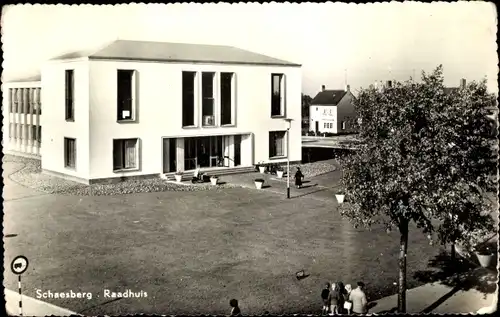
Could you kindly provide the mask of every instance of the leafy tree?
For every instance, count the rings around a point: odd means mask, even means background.
[[[311,104],[312,100],[312,98],[308,95],[306,95],[302,93],[302,117],[308,117],[309,115],[309,108]]]
[[[488,109],[496,106],[496,96],[487,93],[485,81],[469,84],[463,89],[444,89],[441,65],[429,75],[422,71],[422,81],[418,83],[414,81],[398,82],[389,87],[362,89],[354,103],[359,120],[358,125],[361,144],[360,150],[342,159],[344,171],[342,180],[347,203],[340,205],[340,213],[351,221],[355,227],[362,226],[370,228],[376,223],[388,231],[397,227],[400,237],[398,311],[406,313],[406,259],[408,244],[409,226],[412,221],[429,239],[431,243],[435,239],[443,244],[452,243],[477,231],[491,232],[493,228],[492,207],[483,197],[484,191],[497,190],[497,150],[496,125],[492,127],[492,120],[487,117]]]

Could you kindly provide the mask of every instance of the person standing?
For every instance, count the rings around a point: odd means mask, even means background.
[[[341,305],[340,307],[341,299],[341,290],[339,286],[339,283],[332,283],[331,302],[331,304],[330,315],[339,314],[341,313]]]
[[[349,299],[352,303],[352,312],[355,314],[366,314],[367,312],[367,299],[364,291],[365,285],[362,281],[357,283],[358,287],[356,289],[352,290],[350,294]]]
[[[241,316],[241,311],[238,305],[238,301],[235,299],[231,299],[229,305],[230,303],[230,307],[232,307],[230,316]]]
[[[338,282],[337,287],[339,295],[338,296],[338,302],[337,306],[338,314],[344,314],[345,312],[344,306],[345,302],[345,297],[346,291],[343,282]]]
[[[344,300],[344,310],[347,314],[351,314],[352,307],[352,303],[350,300],[350,294],[352,290],[352,288],[351,284],[347,284],[345,287]]]
[[[297,167],[297,170],[295,174],[295,184],[298,190],[302,185],[302,180],[304,177],[300,169],[300,167]]]
[[[322,291],[321,294],[322,303],[323,301],[322,315],[327,314],[328,314],[330,308],[331,302],[331,296],[330,287],[330,283],[326,282],[325,287]]]

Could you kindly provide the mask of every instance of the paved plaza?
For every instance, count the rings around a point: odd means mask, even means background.
[[[341,280],[353,284],[362,279],[366,284],[369,301],[396,293],[398,241],[397,233],[387,234],[378,227],[370,231],[354,228],[339,216],[334,195],[341,173],[337,171],[306,180],[304,189],[298,190],[292,187],[291,199],[286,199],[286,182],[269,175],[264,176],[269,187],[259,190],[254,188],[253,179],[262,175],[254,173],[221,177],[221,181],[246,186],[221,191],[167,192],[91,197],[52,195],[40,193],[12,182],[6,176],[20,168],[19,163],[4,163],[4,241],[6,266],[17,254],[25,255],[30,261],[30,267],[23,277],[23,294],[35,298],[37,290],[57,292],[91,292],[92,299],[47,299],[43,301],[86,315],[104,314],[108,315],[141,313],[152,314],[227,314],[229,298],[237,298],[245,314],[280,313],[317,313],[320,306],[319,292],[325,282]],[[410,236],[408,259],[408,286],[412,288],[424,284],[413,277],[416,272],[428,270],[428,261],[443,251],[438,247],[429,245],[425,235],[416,232]],[[146,298],[104,298],[104,291],[129,291],[148,293]],[[4,287],[17,291],[17,278],[6,267]],[[308,278],[299,281],[295,277],[295,272],[305,269]]]

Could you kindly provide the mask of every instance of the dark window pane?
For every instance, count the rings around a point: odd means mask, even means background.
[[[232,124],[232,81],[233,73],[221,73],[221,124],[223,125],[228,124]]]
[[[182,94],[183,101],[182,110],[182,122],[183,126],[190,126],[194,125],[194,88],[195,72],[182,72],[182,83],[183,81]]]

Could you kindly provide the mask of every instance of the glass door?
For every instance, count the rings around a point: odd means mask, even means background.
[[[198,164],[197,159],[197,145],[196,138],[185,138],[184,162],[184,170],[195,170]]]
[[[213,136],[211,137],[210,138],[210,166],[213,167],[220,167],[224,166],[223,162],[224,162],[223,158],[222,149],[222,136]]]

